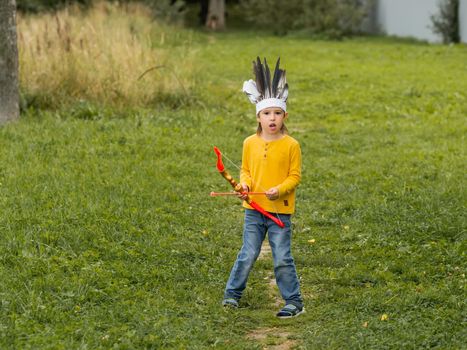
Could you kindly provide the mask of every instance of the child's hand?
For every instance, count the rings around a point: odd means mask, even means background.
[[[245,200],[246,200],[248,196],[247,192],[249,192],[249,188],[246,184],[242,183],[241,185],[243,190],[243,193],[239,193],[238,196],[240,199]]]
[[[268,199],[270,200],[274,200],[278,198],[279,198],[279,191],[277,187],[273,187],[266,191],[265,193]]]

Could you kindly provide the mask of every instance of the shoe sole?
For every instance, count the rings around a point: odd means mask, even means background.
[[[298,317],[300,315],[305,313],[305,309],[304,307],[301,311],[294,315],[290,316],[276,316],[281,319],[286,319]]]

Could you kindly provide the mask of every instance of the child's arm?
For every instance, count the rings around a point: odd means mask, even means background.
[[[276,198],[290,193],[297,187],[300,182],[301,178],[301,150],[298,142],[291,147],[291,152],[290,165],[288,175],[286,179],[282,183],[277,186],[278,194]]]

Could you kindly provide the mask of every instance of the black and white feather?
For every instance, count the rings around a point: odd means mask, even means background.
[[[243,83],[243,90],[249,99],[251,103],[256,104],[258,108],[263,108],[275,106],[283,108],[285,110],[286,103],[288,96],[288,85],[286,81],[286,71],[279,68],[280,62],[280,58],[278,58],[274,71],[274,74],[272,80],[270,70],[265,57],[263,64],[258,56],[255,62],[253,60],[253,72],[255,77],[255,81],[251,79]]]

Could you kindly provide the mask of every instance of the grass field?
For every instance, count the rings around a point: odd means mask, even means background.
[[[169,75],[153,100],[130,93],[126,108],[110,99],[101,103],[78,93],[60,104],[61,87],[47,80],[22,78],[22,88],[30,104],[19,122],[0,127],[0,349],[128,349],[149,348],[202,349],[207,348],[230,349],[294,348],[301,349],[463,349],[466,342],[466,183],[467,47],[443,46],[380,38],[355,39],[338,42],[311,40],[301,36],[275,37],[251,32],[203,33],[177,29],[164,44],[163,53],[173,72],[187,72],[191,77],[181,82]],[[229,186],[216,172],[213,144],[239,165],[242,141],[256,129],[252,107],[240,91],[243,80],[251,77],[250,61],[259,54],[272,61],[280,54],[290,85],[288,129],[303,147],[303,175],[294,222],[293,250],[308,313],[287,322],[274,317],[277,307],[269,285],[273,261],[259,260],[251,275],[241,309],[228,313],[220,307],[224,285],[241,243],[242,210],[239,202],[231,198],[209,198],[209,192],[229,190]],[[170,61],[170,53],[182,47],[186,55],[176,52],[178,60]],[[236,175],[237,170],[227,162],[228,169]],[[33,64],[24,56],[23,66]]]

